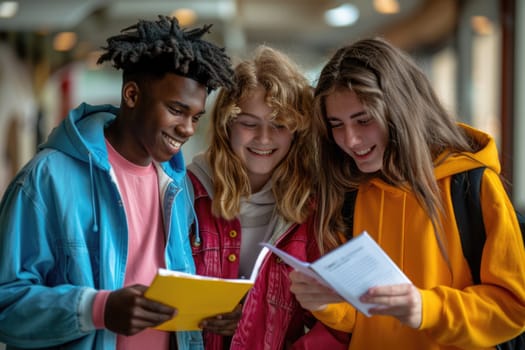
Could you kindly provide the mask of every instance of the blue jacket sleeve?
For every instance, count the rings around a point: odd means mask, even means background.
[[[45,186],[34,186],[37,175],[25,172],[19,175],[7,190],[0,205],[0,341],[19,347],[46,347],[64,343],[84,336],[93,330],[89,322],[92,302],[95,292],[94,288],[78,286],[90,284],[79,284],[72,281],[79,276],[67,276],[71,270],[68,266],[68,255],[77,254],[85,254],[82,247],[78,247],[77,251],[70,249],[71,244],[64,244],[59,234],[60,227],[51,227],[53,200],[53,193]],[[57,250],[64,254],[64,258],[58,257]]]

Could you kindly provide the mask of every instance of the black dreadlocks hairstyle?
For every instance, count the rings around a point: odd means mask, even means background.
[[[233,88],[233,73],[230,58],[224,51],[226,50],[200,38],[209,31],[212,25],[205,25],[201,28],[197,28],[190,30],[180,29],[178,19],[160,15],[158,21],[149,21],[141,20],[136,24],[122,30],[120,35],[113,36],[107,39],[107,46],[103,48],[106,52],[101,55],[97,62],[99,64],[109,60],[116,69],[122,69],[125,80],[132,75],[144,73],[160,77],[169,72],[174,73],[191,78],[206,86],[209,92],[220,87]]]

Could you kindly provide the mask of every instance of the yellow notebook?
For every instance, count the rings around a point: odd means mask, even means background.
[[[173,331],[200,330],[198,323],[205,318],[223,313],[231,312],[253,285],[262,261],[269,251],[265,247],[257,259],[250,279],[225,279],[194,275],[163,269],[159,269],[152,283],[145,293],[145,297],[176,308],[178,312],[174,318],[160,325],[155,329]]]

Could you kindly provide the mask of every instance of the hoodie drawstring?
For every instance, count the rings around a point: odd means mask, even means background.
[[[192,185],[188,175],[186,175],[185,178],[185,191],[189,200],[191,205],[190,205],[193,215],[195,226],[194,224],[195,230],[195,238],[193,244],[196,246],[200,246],[201,242],[200,234],[198,224],[197,215],[194,206],[194,201],[195,199],[193,185]]]
[[[402,235],[401,240],[401,250],[400,262],[399,264],[402,269],[404,268],[404,262],[405,258],[404,254],[405,250],[405,237],[407,213],[407,196],[408,196],[406,192],[404,192],[403,195],[402,214],[401,235]]]
[[[90,172],[91,192],[91,201],[94,220],[93,226],[93,230],[94,232],[98,232],[99,231],[98,224],[98,220],[96,211],[95,206],[95,192],[94,185],[93,166],[91,153],[88,153],[89,163]]]
[[[385,197],[384,190],[381,191],[380,208],[380,213],[378,223],[378,242],[381,242],[382,240],[382,233],[383,221],[384,205]]]

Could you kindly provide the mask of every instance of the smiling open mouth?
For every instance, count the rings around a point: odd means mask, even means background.
[[[354,151],[354,153],[358,156],[364,156],[368,154],[372,151],[373,147],[370,147],[372,148],[368,148],[363,150],[358,151]]]
[[[273,151],[275,150],[261,150],[250,148],[248,148],[249,151],[258,155],[260,155],[264,156],[269,155],[275,152]]]
[[[164,133],[163,132],[163,136],[170,146],[171,146],[176,149],[179,149],[181,147],[182,143],[172,138],[168,135]]]

